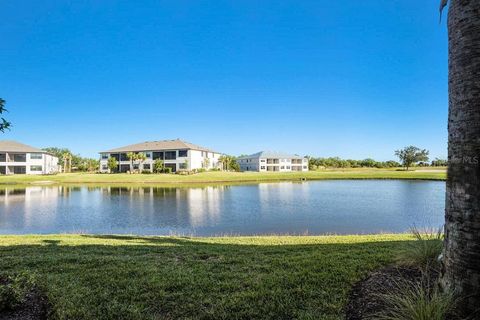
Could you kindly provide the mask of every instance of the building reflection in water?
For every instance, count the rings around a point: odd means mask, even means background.
[[[415,222],[419,228],[424,220],[434,227],[443,221],[445,183],[440,182],[378,181],[320,181],[316,182],[290,182],[251,184],[228,186],[210,186],[190,188],[171,188],[147,186],[124,187],[120,186],[31,186],[24,188],[6,187],[0,188],[0,234],[15,233],[87,233],[152,234],[162,235],[175,234],[214,235],[223,234],[266,234],[343,233],[405,232]]]

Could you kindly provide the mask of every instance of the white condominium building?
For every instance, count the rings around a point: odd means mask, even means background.
[[[59,172],[58,158],[51,154],[43,150],[13,141],[0,141],[0,175],[21,174],[29,174],[33,175],[46,174],[53,174]]]
[[[115,158],[118,162],[117,172],[140,171],[152,171],[155,160],[159,159],[163,161],[166,168],[171,168],[172,172],[182,170],[207,169],[217,168],[219,164],[218,160],[221,154],[206,148],[183,141],[179,139],[174,140],[168,140],[144,142],[114,149],[106,151],[100,152],[100,171],[105,173],[110,171],[108,167],[108,160],[110,157]],[[137,161],[131,162],[127,155],[129,152],[138,153],[143,153],[146,159],[143,161]]]
[[[277,152],[263,151],[251,155],[240,157],[237,160],[241,171],[277,172],[302,171],[308,171],[308,159],[300,156]]]

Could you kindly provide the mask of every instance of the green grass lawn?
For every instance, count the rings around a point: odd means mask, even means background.
[[[436,169],[420,169],[413,171],[403,171],[388,169],[363,169],[327,170],[304,172],[299,172],[277,173],[271,172],[267,173],[251,172],[208,172],[185,176],[173,174],[99,174],[77,173],[42,176],[20,175],[4,176],[0,176],[0,184],[26,184],[37,183],[82,184],[89,183],[100,184],[104,183],[107,184],[118,183],[122,184],[139,183],[167,185],[176,184],[194,184],[251,182],[272,181],[283,181],[304,179],[311,180],[334,179],[411,179],[442,180],[446,180],[446,172],[444,168]]]
[[[6,274],[28,272],[46,292],[52,305],[54,318],[61,319],[343,319],[343,310],[351,286],[370,270],[389,263],[413,238],[408,235],[333,236],[314,236],[227,237],[203,238],[73,235],[0,236],[0,271]]]

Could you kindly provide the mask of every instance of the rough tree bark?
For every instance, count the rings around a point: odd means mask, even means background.
[[[449,109],[448,132],[448,155],[449,165],[447,183],[445,241],[443,259],[442,284],[445,288],[453,290],[460,295],[459,308],[463,318],[471,317],[477,320],[480,316],[480,132],[480,0],[450,0],[448,15],[449,63]]]

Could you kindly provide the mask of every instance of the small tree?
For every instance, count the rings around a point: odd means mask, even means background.
[[[408,146],[403,149],[395,151],[395,155],[399,158],[403,165],[403,166],[406,167],[407,172],[412,165],[421,161],[428,161],[429,159],[428,157],[429,151],[425,149],[421,149],[417,147],[413,146]]]
[[[164,164],[163,160],[160,159],[156,159],[153,164],[153,172],[156,173],[160,173],[164,171]]]
[[[118,163],[117,159],[113,157],[109,157],[107,162],[107,166],[110,172],[117,172],[118,167]]]
[[[5,130],[9,129],[11,125],[12,124],[2,117],[0,117],[0,132],[5,132]],[[6,101],[4,99],[0,98],[0,115],[3,114],[8,111],[5,108],[5,103]]]
[[[63,160],[63,172],[66,173],[70,173],[72,170],[72,155],[69,151],[65,151],[62,156]]]
[[[130,164],[130,171],[134,170],[133,169],[133,164],[136,158],[136,153],[132,152],[128,152],[127,155],[128,160],[129,158]]]
[[[137,153],[136,160],[137,162],[138,160],[140,164],[144,164],[143,163],[147,158],[145,154],[146,153]]]
[[[210,160],[209,158],[205,158],[202,162],[202,166],[204,169],[208,169],[208,168],[210,164]]]

